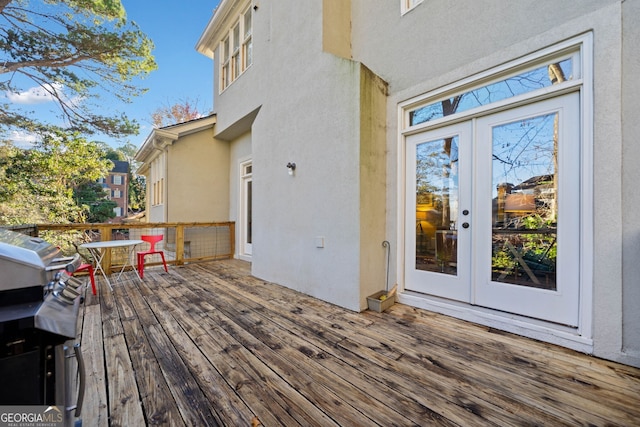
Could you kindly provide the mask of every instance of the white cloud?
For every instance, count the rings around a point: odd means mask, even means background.
[[[17,147],[27,148],[33,145],[36,141],[40,140],[38,136],[34,134],[22,131],[12,130],[8,136],[7,139],[13,142]]]
[[[18,93],[6,91],[6,96],[11,102],[19,104],[39,104],[54,101],[54,97],[44,88],[40,86],[35,86],[23,92]],[[46,86],[50,91],[56,90],[60,93],[63,86],[58,83],[54,83]]]

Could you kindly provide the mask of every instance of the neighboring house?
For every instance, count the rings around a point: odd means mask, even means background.
[[[129,172],[129,163],[125,161],[112,161],[114,164],[114,168],[109,173],[107,177],[99,180],[105,190],[109,195],[109,199],[116,203],[118,205],[114,209],[115,216],[112,220],[118,221],[127,217],[128,211],[128,203],[129,197],[128,192],[129,184],[128,180]]]
[[[213,139],[213,130],[216,119],[215,114],[199,119],[155,129],[150,133],[136,154],[135,159],[143,164],[138,169],[139,174],[146,176],[147,187],[146,202],[146,222],[207,222],[228,221],[230,186],[229,182],[230,148],[228,143]],[[172,251],[175,238],[168,229],[165,239],[165,249]],[[190,243],[199,238],[189,234],[186,238]],[[188,256],[198,256],[198,253],[190,252]]]
[[[216,112],[210,145],[225,144],[228,218],[237,222],[237,257],[252,261],[252,274],[353,310],[366,309],[366,297],[397,282],[401,302],[640,367],[640,220],[639,169],[640,109],[640,1],[586,0],[580,2],[549,0],[443,2],[398,0],[221,1],[195,48],[214,60],[214,102]],[[183,172],[208,174],[222,166],[222,156],[200,152]],[[167,186],[162,204],[181,196]],[[202,196],[221,191],[222,181],[202,192]],[[536,177],[549,177],[533,186],[528,185]],[[390,262],[383,241],[390,242]],[[190,197],[184,203],[205,203]],[[167,214],[152,217],[171,220]]]

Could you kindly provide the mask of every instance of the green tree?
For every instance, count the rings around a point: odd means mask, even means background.
[[[157,67],[152,55],[153,43],[134,22],[128,21],[120,0],[0,0],[0,77],[0,90],[10,98],[25,91],[29,88],[17,86],[26,82],[39,86],[39,94],[57,101],[67,129],[88,134],[98,131],[114,137],[138,133],[138,125],[113,109],[109,116],[96,113],[106,103],[103,98],[98,105],[90,102],[104,96],[114,96],[118,101],[131,102],[131,98],[146,92],[135,84],[137,78],[144,77]],[[50,125],[10,104],[0,105],[0,127],[4,131],[19,129],[29,131],[46,130]]]
[[[74,222],[83,222],[87,213],[82,207],[77,205],[73,197],[73,189],[88,182],[96,180],[107,175],[109,170],[113,168],[113,163],[104,158],[105,153],[99,144],[89,141],[77,134],[68,134],[64,130],[43,135],[42,140],[31,149],[22,149],[7,143],[0,145],[0,224],[19,224],[45,222],[61,223]]]
[[[129,184],[129,206],[131,210],[135,212],[139,212],[145,209],[146,203],[146,180],[144,176],[137,175],[130,177]]]
[[[110,219],[116,216],[114,209],[118,204],[108,198],[108,193],[103,189],[102,185],[95,181],[87,181],[74,189],[74,198],[78,206],[81,207],[86,214],[86,222],[93,223],[97,223],[106,222]]]

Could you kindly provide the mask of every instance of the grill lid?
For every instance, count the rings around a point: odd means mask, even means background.
[[[58,248],[37,237],[32,237],[0,228],[0,272],[0,291],[35,286],[45,286],[50,279],[47,269],[51,270],[52,264],[57,263],[56,256],[61,252]]]

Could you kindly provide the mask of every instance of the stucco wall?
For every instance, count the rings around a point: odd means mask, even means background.
[[[254,232],[252,274],[354,310],[366,308],[366,294],[384,287],[384,250],[383,246],[385,198],[384,184],[384,102],[379,102],[379,81],[357,63],[323,52],[323,2],[269,2],[261,5],[254,18],[254,72],[259,71],[261,83],[251,98],[264,100],[252,128]],[[363,139],[361,120],[381,121],[379,137]],[[293,176],[288,175],[287,162],[295,162],[297,167]],[[362,179],[377,173],[380,179],[363,184]],[[361,112],[361,102],[366,95],[370,101]],[[361,169],[364,158],[367,171]]]
[[[236,221],[236,231],[235,235],[236,239],[235,247],[236,251],[236,256],[241,248],[240,240],[241,234],[238,229],[239,220],[240,204],[239,198],[240,194],[241,177],[240,164],[251,159],[252,155],[251,133],[248,132],[230,142],[230,163],[229,180],[230,184],[229,191],[229,221]]]
[[[214,140],[212,127],[205,130],[182,137],[168,147],[167,186],[168,194],[166,203],[168,208],[167,222],[198,222],[227,221],[229,213],[229,146],[227,142]]]
[[[634,187],[639,178],[635,161],[638,157],[637,141],[640,136],[636,116],[638,109],[638,56],[633,46],[638,46],[638,2],[597,0],[580,2],[580,7],[569,1],[519,1],[516,7],[504,7],[504,2],[495,0],[478,1],[470,0],[456,2],[455,7],[446,2],[425,2],[401,18],[398,2],[379,0],[353,1],[353,55],[389,83],[388,114],[388,156],[387,233],[392,243],[398,242],[402,232],[399,221],[401,186],[397,116],[399,103],[591,30],[594,36],[593,51],[594,95],[593,118],[593,228],[583,236],[589,249],[582,261],[589,273],[582,294],[582,333],[593,340],[593,353],[599,356],[640,366],[638,351],[640,347],[640,302],[637,277],[640,273],[637,260],[640,248],[640,224],[635,214],[640,206],[640,200]],[[396,246],[392,264],[395,277],[401,278],[401,269],[395,261],[402,255],[402,248]]]
[[[402,17],[398,0],[351,0],[351,54],[355,62],[322,51],[327,35],[341,56],[348,56],[342,20],[331,35],[325,32],[328,7],[338,10],[346,4],[329,0],[260,2],[254,16],[254,64],[214,100],[218,114],[217,132],[228,134],[248,131],[242,119],[251,117],[251,152],[254,168],[254,274],[355,310],[362,308],[367,287],[362,282],[384,282],[384,251],[379,240],[383,236],[392,243],[391,282],[402,280],[402,208],[403,181],[398,119],[399,103],[585,33],[593,33],[593,124],[588,122],[586,140],[593,155],[593,166],[586,164],[583,179],[593,182],[593,210],[586,213],[589,229],[583,230],[581,323],[579,333],[592,342],[594,355],[640,366],[640,288],[639,283],[640,221],[635,213],[640,207],[640,197],[636,193],[639,126],[637,118],[640,90],[638,55],[640,8],[638,1],[602,0],[563,1],[551,0],[522,0],[506,6],[504,0],[462,0],[455,2],[424,2]],[[386,83],[386,129],[386,165],[380,165],[377,133],[368,133],[367,116],[379,118],[378,107],[365,108],[367,90],[374,90],[378,77],[369,80],[360,63]],[[367,212],[376,211],[381,199],[386,199],[386,230],[377,231],[378,214],[368,217]],[[296,162],[295,176],[287,174],[286,162]],[[382,187],[385,195],[380,199],[372,195]],[[375,180],[380,172],[387,175],[383,183]],[[324,248],[315,247],[322,236]]]
[[[622,33],[623,37],[622,48],[622,135],[623,141],[622,164],[622,181],[623,197],[622,201],[623,251],[623,319],[623,327],[622,348],[624,356],[636,361],[640,360],[640,220],[638,212],[640,205],[640,193],[637,188],[640,181],[640,169],[637,164],[640,157],[640,146],[638,142],[640,135],[640,121],[637,116],[640,109],[640,55],[637,50],[640,45],[640,1],[625,1],[622,6]]]

